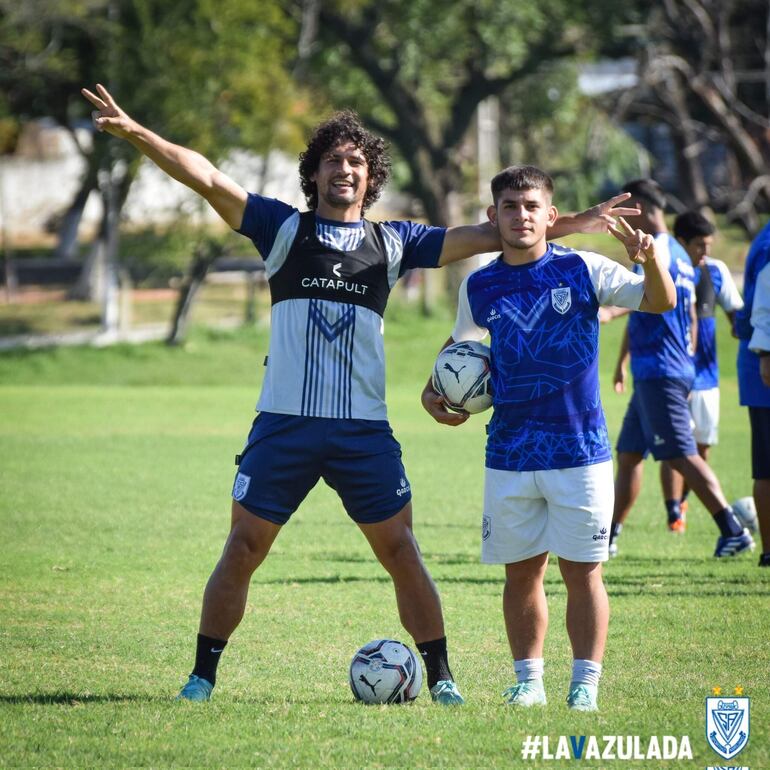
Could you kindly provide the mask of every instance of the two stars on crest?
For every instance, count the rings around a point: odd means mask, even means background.
[[[723,688],[719,687],[720,686],[716,686],[712,688],[712,692],[713,696],[721,696],[723,693]],[[743,696],[744,690],[743,686],[735,686],[733,694],[736,696]]]

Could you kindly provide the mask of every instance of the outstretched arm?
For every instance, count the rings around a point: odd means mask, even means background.
[[[84,88],[80,91],[96,109],[93,115],[94,124],[99,131],[105,131],[130,143],[170,176],[204,197],[230,227],[236,229],[241,225],[247,199],[246,191],[199,153],[167,141],[135,121],[121,109],[103,85],[96,84],[96,94]]]
[[[621,203],[630,197],[629,193],[624,193],[577,214],[561,215],[547,233],[547,238],[551,240],[580,232],[586,233],[607,232],[610,226],[614,226],[616,217],[639,214],[639,209],[619,207]],[[502,246],[497,229],[489,222],[480,224],[452,227],[447,230],[438,265],[443,265],[478,254],[502,250]]]

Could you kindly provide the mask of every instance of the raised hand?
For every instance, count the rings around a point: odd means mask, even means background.
[[[126,138],[133,123],[132,119],[120,108],[105,87],[100,84],[96,84],[97,95],[85,88],[81,89],[82,94],[97,109],[92,112],[93,122],[98,131],[104,131],[121,138]]]
[[[631,193],[621,193],[578,214],[581,221],[581,232],[608,232],[610,228],[616,226],[617,217],[638,215],[642,212],[638,208],[622,207],[618,205],[631,197]]]
[[[654,241],[653,236],[631,227],[622,217],[618,217],[618,225],[608,225],[608,231],[618,240],[623,244],[631,261],[638,264],[643,264],[655,258]]]

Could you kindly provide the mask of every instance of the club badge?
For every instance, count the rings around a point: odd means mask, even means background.
[[[706,735],[708,743],[714,751],[727,760],[737,755],[747,745],[750,732],[750,699],[746,697],[728,697],[706,697]]]
[[[563,315],[567,313],[571,306],[571,291],[570,287],[562,287],[551,289],[551,303],[553,308],[559,313]]]

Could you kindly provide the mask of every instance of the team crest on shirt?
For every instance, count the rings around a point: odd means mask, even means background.
[[[236,476],[232,492],[232,496],[235,501],[241,501],[247,494],[251,479],[251,477],[245,474],[239,472]]]
[[[571,287],[561,287],[557,288],[551,289],[551,303],[553,308],[559,313],[563,315],[571,308]]]

